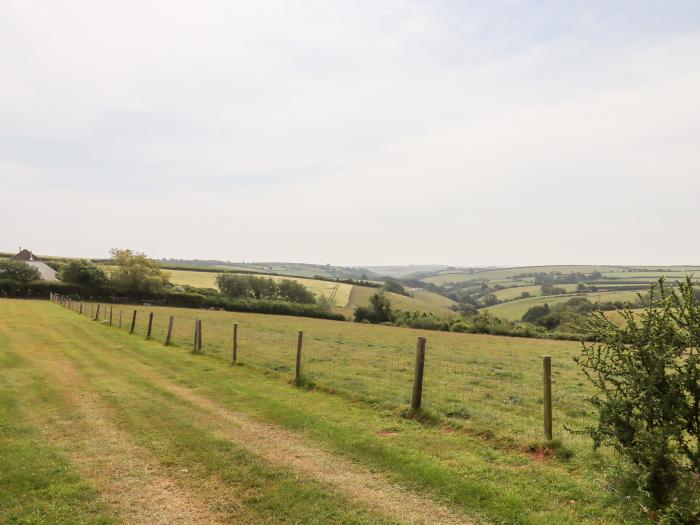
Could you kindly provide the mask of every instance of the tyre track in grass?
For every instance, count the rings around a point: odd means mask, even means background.
[[[186,387],[174,383],[152,367],[139,362],[125,354],[117,354],[109,349],[115,342],[89,325],[72,327],[81,333],[82,351],[123,370],[127,370],[156,387],[199,409],[198,423],[206,426],[219,437],[228,440],[271,463],[311,477],[330,487],[350,500],[365,506],[370,510],[405,523],[427,524],[436,523],[451,525],[472,525],[472,521],[461,514],[427,496],[407,489],[381,475],[344,458],[310,444],[299,434],[281,427],[263,422],[238,412],[231,411],[222,405]],[[96,356],[94,348],[103,346],[105,351]],[[95,344],[84,344],[89,339],[95,339]],[[119,344],[129,345],[129,339],[124,339]]]
[[[52,400],[35,399],[27,409],[27,417],[46,441],[59,449],[98,490],[100,498],[116,513],[121,522],[131,524],[213,524],[222,523],[201,504],[201,497],[183,489],[171,478],[164,475],[149,450],[134,443],[130,436],[113,425],[107,409],[95,395],[85,388],[74,366],[63,359],[54,359],[44,351],[44,356],[52,359],[38,359],[36,349],[43,346],[43,341],[37,345],[35,336],[33,341],[19,341],[15,348],[21,348],[21,355],[33,368],[34,381],[50,381]],[[31,388],[32,381],[28,380],[26,388]],[[10,339],[17,340],[17,332]],[[0,323],[0,331],[5,331]]]

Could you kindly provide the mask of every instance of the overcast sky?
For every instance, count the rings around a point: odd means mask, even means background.
[[[104,257],[111,247],[131,247],[156,257],[313,262],[345,265],[442,263],[460,265],[511,265],[573,263],[653,264],[700,263],[700,3],[696,1],[381,1],[286,0],[226,1],[0,1],[0,252],[24,246],[43,254]]]

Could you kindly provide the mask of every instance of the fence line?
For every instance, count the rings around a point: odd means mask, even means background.
[[[458,350],[446,356],[432,354],[424,337],[418,337],[415,350],[357,342],[349,349],[346,341],[331,341],[298,331],[295,336],[291,330],[260,330],[253,327],[241,327],[239,323],[208,321],[205,326],[195,310],[183,310],[181,315],[164,315],[147,306],[132,306],[130,322],[123,324],[123,308],[118,309],[118,323],[113,325],[114,305],[77,301],[51,293],[51,301],[67,309],[117,329],[174,347],[190,348],[193,353],[219,354],[234,364],[243,364],[291,377],[297,385],[308,384],[374,404],[387,404],[391,406],[410,406],[413,411],[428,409],[452,418],[471,419],[483,399],[492,400],[494,395],[502,396],[499,425],[536,438],[541,436],[540,432],[522,424],[523,414],[531,417],[536,410],[541,414],[544,428],[544,437],[551,441],[553,437],[552,361],[550,356],[543,356],[543,399],[525,399],[522,394],[522,373],[493,364],[488,375],[475,373],[469,364],[483,368],[483,363],[477,358],[457,360]],[[498,381],[498,392],[489,391],[487,385],[490,380]]]

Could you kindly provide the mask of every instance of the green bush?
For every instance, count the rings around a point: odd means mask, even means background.
[[[7,260],[0,260],[0,279],[11,280],[21,283],[27,283],[34,280],[40,279],[40,274],[37,268],[22,261],[6,259]]]
[[[315,304],[315,296],[299,282],[291,279],[283,279],[278,282],[270,278],[250,275],[225,273],[217,275],[216,283],[221,293],[231,299],[278,300],[306,304]]]
[[[599,342],[583,345],[581,355],[575,359],[598,392],[589,400],[598,412],[598,424],[585,430],[597,448],[605,443],[611,445],[638,469],[640,489],[649,494],[651,506],[672,513],[675,523],[700,523],[700,338],[700,306],[695,297],[692,280],[688,278],[676,291],[665,288],[663,278],[651,290],[643,314],[638,317],[629,307],[621,312],[625,324],[620,327],[611,322],[600,312],[594,313],[588,324],[588,330]]]
[[[61,281],[68,283],[72,283],[95,287],[102,287],[107,285],[108,279],[104,270],[90,261],[86,260],[71,260],[63,266],[58,276]]]
[[[391,308],[389,299],[384,296],[383,293],[375,293],[370,299],[370,305],[367,307],[357,307],[354,311],[354,321],[359,322],[367,321],[376,324],[389,322],[393,322],[396,318],[396,314]]]

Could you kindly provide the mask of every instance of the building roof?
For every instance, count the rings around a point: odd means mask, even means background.
[[[30,261],[42,261],[31,252],[31,251],[26,249],[22,249],[19,253],[12,257],[11,256],[11,260]]]

